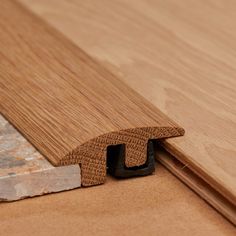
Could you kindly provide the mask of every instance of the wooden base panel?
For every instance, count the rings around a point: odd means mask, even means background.
[[[223,236],[235,236],[236,228],[179,180],[168,171],[160,164],[157,163],[155,174],[145,177],[122,180],[118,181],[108,176],[106,184],[99,186],[68,191],[57,194],[52,194],[26,200],[9,203],[0,203],[0,220],[1,224],[0,231],[0,235],[22,236],[29,235],[55,235],[62,236],[66,235],[107,236],[127,236],[134,235],[139,236],[148,235],[152,236],[161,235],[187,236],[191,235],[198,236],[206,235]]]

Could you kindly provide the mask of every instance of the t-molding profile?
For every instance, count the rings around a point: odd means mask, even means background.
[[[107,148],[112,145],[125,145],[125,167],[130,168],[144,165],[147,160],[147,145],[149,140],[168,138],[183,135],[185,131],[158,109],[129,87],[121,80],[105,69],[89,56],[54,29],[19,4],[13,1],[3,0],[0,4],[2,12],[0,16],[0,44],[0,112],[38,149],[54,166],[77,164],[81,165],[82,185],[89,186],[103,183],[105,181]]]
[[[60,159],[60,161],[55,165],[64,165],[81,164],[82,186],[89,186],[104,183],[106,174],[106,162],[108,162],[108,167],[112,168],[113,171],[109,171],[115,176],[120,177],[124,176],[128,177],[141,175],[142,168],[138,168],[134,171],[126,171],[126,173],[121,173],[117,174],[117,169],[121,164],[118,163],[124,162],[124,168],[140,167],[145,164],[149,159],[147,154],[148,150],[147,148],[150,139],[161,139],[183,135],[184,132],[182,128],[174,127],[148,127],[144,128],[137,128],[124,130],[117,132],[113,132],[99,136],[79,146],[67,155]],[[111,145],[122,145],[120,152],[122,153],[117,158],[115,153],[112,155],[108,153]],[[114,158],[120,162],[113,165],[106,159],[107,155],[110,159]],[[154,170],[152,171],[148,170],[142,174],[144,175],[151,174]]]

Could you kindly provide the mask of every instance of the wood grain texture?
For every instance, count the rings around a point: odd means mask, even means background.
[[[0,111],[16,128],[20,130],[31,143],[55,165],[81,164],[82,185],[86,186],[103,183],[106,175],[106,150],[108,145],[125,144],[126,152],[125,162],[127,167],[138,166],[144,164],[146,160],[148,140],[183,135],[184,131],[156,108],[105,69],[98,64],[62,35],[35,16],[19,4],[13,1],[3,0],[1,4],[0,24],[0,61]]]
[[[236,13],[236,2],[232,0],[184,0],[180,1],[166,0],[130,0],[74,1],[20,0],[65,34],[87,52],[108,68],[115,74],[120,76],[128,84],[169,116],[186,128],[186,136],[179,138],[166,140],[163,145],[176,157],[235,205],[236,205],[236,91],[236,59],[235,55],[236,45]]]

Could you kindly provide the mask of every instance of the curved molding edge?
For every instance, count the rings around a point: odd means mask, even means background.
[[[114,145],[125,144],[125,165],[128,167],[140,166],[144,164],[147,158],[147,146],[148,140],[153,139],[160,139],[173,137],[180,136],[184,134],[184,130],[179,127],[144,127],[142,128],[138,128],[123,130],[117,132],[113,132],[102,135],[87,142],[79,146],[64,157],[60,161],[57,165],[65,165],[80,164],[81,167],[82,183],[83,186],[88,186],[101,184],[105,182],[106,170],[107,146]]]

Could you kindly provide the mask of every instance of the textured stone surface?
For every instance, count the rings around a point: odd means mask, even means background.
[[[70,189],[80,187],[81,183],[80,172],[80,168],[78,165],[74,165],[58,168],[54,167],[30,144],[4,117],[0,115],[0,201],[10,201],[28,197],[45,194],[45,193],[56,192]]]

